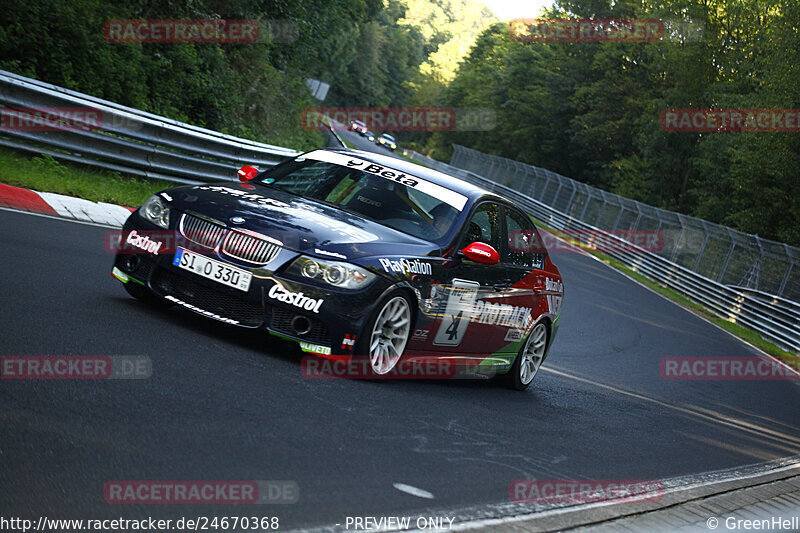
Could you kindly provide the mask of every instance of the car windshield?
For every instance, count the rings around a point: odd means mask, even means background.
[[[327,162],[304,160],[281,165],[262,174],[259,178],[260,183],[294,194],[327,203],[376,221],[391,228],[425,240],[437,241],[449,233],[459,212],[456,208],[433,196],[398,182],[355,169]]]
[[[395,140],[393,136],[388,134],[384,134],[383,137],[387,140],[394,142]]]

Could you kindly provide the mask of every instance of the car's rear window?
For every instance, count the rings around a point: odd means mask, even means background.
[[[389,227],[422,239],[437,241],[449,233],[460,211],[442,200],[399,182],[357,169],[345,167],[334,163],[306,159],[281,165],[258,176],[261,183],[304,197],[328,203],[369,218]]]

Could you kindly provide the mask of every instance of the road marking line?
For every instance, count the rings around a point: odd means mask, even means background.
[[[433,499],[434,495],[430,492],[410,485],[399,483],[394,483],[393,487],[398,490],[405,493],[422,498],[429,499]]]
[[[800,445],[800,438],[743,420],[737,419],[732,416],[706,408],[696,406],[675,404],[639,393],[627,390],[562,371],[552,367],[543,366],[541,370],[581,382],[640,400],[653,403],[700,419],[712,423],[730,427],[743,432],[750,433],[763,439],[770,440],[773,446],[778,445],[790,446],[794,450]]]

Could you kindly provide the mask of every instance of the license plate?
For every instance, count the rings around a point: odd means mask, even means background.
[[[173,265],[191,272],[200,276],[242,291],[247,292],[253,275],[248,271],[231,266],[227,264],[190,251],[177,247]]]

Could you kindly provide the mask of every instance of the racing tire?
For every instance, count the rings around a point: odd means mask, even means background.
[[[387,374],[396,367],[402,356],[412,332],[412,307],[409,298],[401,292],[397,291],[389,295],[380,302],[368,321],[357,343],[355,352],[358,356],[368,358],[366,369],[371,376],[378,378]]]
[[[547,325],[543,322],[539,322],[530,333],[515,359],[511,369],[506,376],[506,382],[508,386],[516,390],[521,391],[525,390],[533,380],[539,369],[545,357],[547,348],[549,335]]]

